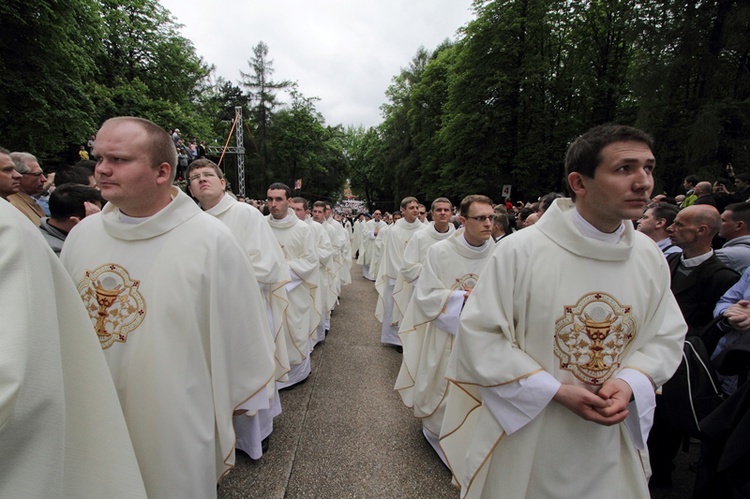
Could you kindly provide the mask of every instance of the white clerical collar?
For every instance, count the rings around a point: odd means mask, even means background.
[[[289,212],[287,212],[287,214],[284,218],[280,219],[277,219],[272,216],[274,215],[271,215],[271,218],[273,218],[275,222],[281,223],[286,222],[288,222],[292,216],[296,216],[297,215]]]
[[[462,234],[461,232],[459,239],[462,243],[464,246],[473,251],[479,253],[483,251],[489,243],[489,239],[479,246],[474,246],[469,243],[466,239],[465,236],[465,232],[463,232]]]
[[[573,211],[573,222],[576,227],[583,236],[607,243],[613,244],[617,244],[621,241],[625,231],[625,226],[622,222],[616,231],[612,233],[606,233],[599,230],[585,219],[574,206]]]
[[[127,215],[120,211],[119,214],[119,221],[126,224],[134,225],[139,224],[151,218],[151,216],[141,217],[132,217]]]
[[[714,250],[710,250],[709,252],[692,258],[686,259],[684,257],[684,252],[681,258],[681,264],[685,267],[695,267],[699,265],[708,259],[714,254]]]

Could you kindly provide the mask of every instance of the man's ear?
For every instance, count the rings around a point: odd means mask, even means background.
[[[584,176],[578,172],[571,172],[568,176],[568,183],[571,190],[575,195],[577,199],[579,197],[584,197],[586,193],[586,189],[584,180]]]
[[[658,219],[655,223],[655,227],[659,229],[664,228],[666,229],[667,226],[666,219],[662,218],[663,219]]]
[[[162,183],[167,182],[171,184],[171,174],[172,168],[170,164],[166,162],[162,162],[157,168],[157,183]]]

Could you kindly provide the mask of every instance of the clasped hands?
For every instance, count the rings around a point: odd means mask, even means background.
[[[577,385],[567,384],[562,384],[552,399],[561,404],[583,419],[607,426],[615,425],[625,420],[629,413],[627,406],[632,397],[632,390],[629,384],[621,379],[611,378],[604,383],[597,394]]]
[[[741,300],[734,304],[729,306],[723,313],[723,314],[726,319],[729,326],[738,331],[745,331],[750,329],[750,301],[746,300]]]

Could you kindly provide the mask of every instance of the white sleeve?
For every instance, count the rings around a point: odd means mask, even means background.
[[[459,327],[460,314],[464,301],[464,291],[456,290],[451,293],[445,305],[443,310],[434,321],[436,326],[440,329],[449,333],[455,337]]]
[[[655,394],[652,383],[644,374],[637,370],[625,368],[615,377],[623,380],[631,387],[633,394],[633,399],[628,405],[629,413],[624,422],[625,425],[629,432],[635,446],[639,449],[645,449],[648,435],[653,424],[655,405]]]
[[[291,281],[285,285],[285,290],[286,288],[287,293],[292,291],[294,289],[300,284],[301,284],[302,280],[294,271],[295,270],[290,269]]]
[[[514,382],[492,387],[479,387],[484,403],[495,418],[501,425],[507,434],[515,432],[530,422],[541,413],[557,392],[562,384],[547,371],[542,371]]]

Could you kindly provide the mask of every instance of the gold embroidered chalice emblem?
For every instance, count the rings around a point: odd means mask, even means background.
[[[593,343],[589,347],[591,354],[591,359],[583,367],[593,371],[605,371],[609,369],[609,365],[605,363],[603,358],[605,349],[604,344],[605,339],[610,335],[612,324],[616,319],[609,313],[606,318],[600,321],[595,320],[584,314],[584,324],[586,333]]]
[[[96,300],[99,306],[95,328],[97,334],[100,338],[100,341],[105,341],[112,335],[106,329],[105,325],[109,316],[109,310],[115,302],[117,298],[123,290],[120,284],[111,289],[105,289],[100,280],[97,280],[93,286],[96,296]]]

